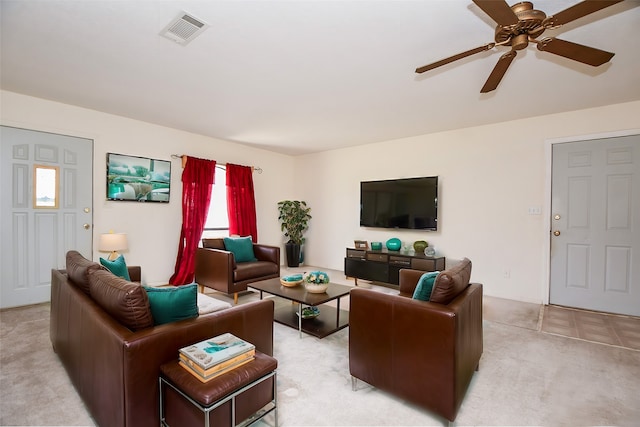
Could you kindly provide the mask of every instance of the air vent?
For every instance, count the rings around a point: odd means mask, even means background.
[[[185,46],[204,31],[209,25],[185,12],[182,12],[160,32],[160,35],[173,41],[181,45]]]

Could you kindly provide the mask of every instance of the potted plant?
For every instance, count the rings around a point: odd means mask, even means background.
[[[307,206],[306,201],[288,200],[278,202],[279,220],[281,223],[281,229],[288,240],[286,244],[287,264],[290,268],[299,266],[300,260],[300,248],[304,240],[303,234],[308,228],[308,223],[311,218],[310,212],[311,208]]]

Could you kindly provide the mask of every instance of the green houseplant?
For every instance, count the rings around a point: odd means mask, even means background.
[[[306,201],[288,200],[278,202],[279,220],[281,223],[281,230],[288,239],[286,244],[287,264],[290,267],[297,267],[300,262],[300,248],[304,240],[303,234],[308,228],[308,222],[312,217],[310,214],[311,208],[307,206]]]

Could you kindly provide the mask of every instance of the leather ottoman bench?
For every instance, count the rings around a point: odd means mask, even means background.
[[[206,382],[201,381],[182,367],[177,360],[164,364],[160,367],[160,418],[162,426],[186,427],[195,426],[245,426],[251,424],[269,413],[274,412],[276,427],[277,420],[276,377],[277,359],[256,351],[254,360]],[[236,420],[241,420],[238,425]]]

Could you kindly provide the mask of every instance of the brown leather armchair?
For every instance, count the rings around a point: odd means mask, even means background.
[[[195,263],[195,282],[199,284],[201,292],[204,286],[229,294],[234,294],[234,303],[237,304],[238,298],[238,293],[247,290],[248,284],[258,281],[280,277],[280,247],[253,243],[253,250],[257,261],[241,262],[237,263],[232,252],[225,250],[224,239],[220,238],[212,238],[210,239],[202,239],[203,247],[197,249]]]
[[[482,315],[482,284],[469,284],[471,264],[466,258],[462,263],[440,273],[436,280],[448,282],[450,292],[444,297],[452,298],[448,304],[413,300],[411,296],[423,271],[404,269],[400,271],[400,295],[391,295],[368,289],[355,288],[351,291],[349,321],[349,364],[354,391],[358,379],[438,414],[451,421],[455,420],[474,372],[478,367],[483,348]],[[455,269],[465,268],[464,261],[468,261],[468,274],[456,274]]]

